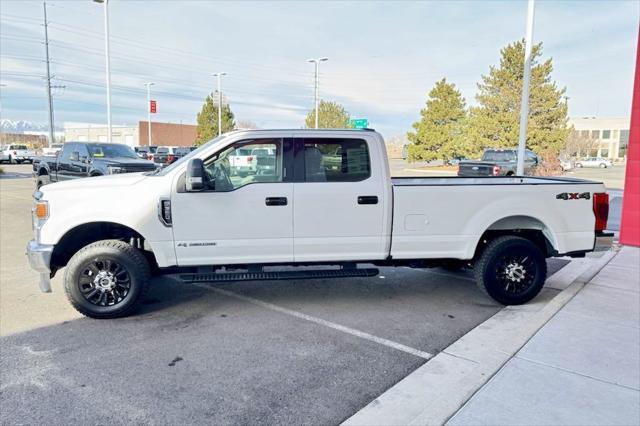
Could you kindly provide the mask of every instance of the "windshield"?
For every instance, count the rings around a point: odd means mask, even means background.
[[[198,155],[200,151],[210,146],[215,144],[227,136],[225,135],[221,135],[204,144],[192,151],[188,154],[180,158],[176,161],[170,165],[162,169],[159,169],[155,172],[149,173],[161,176],[165,175],[181,165],[187,162],[192,158]]]
[[[126,145],[104,143],[106,144],[88,144],[87,146],[89,150],[92,157],[99,158],[113,158],[117,157],[130,158],[138,158],[134,150]]]
[[[484,161],[507,162],[516,161],[516,156],[514,151],[486,151],[483,156],[482,160]]]

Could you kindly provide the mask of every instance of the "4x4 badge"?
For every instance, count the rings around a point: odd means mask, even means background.
[[[564,192],[566,193],[561,193],[556,195],[556,199],[569,200],[585,199],[588,200],[592,197],[591,196],[589,192],[577,193],[568,193]]]

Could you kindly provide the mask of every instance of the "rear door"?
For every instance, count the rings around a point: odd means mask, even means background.
[[[381,170],[372,166],[384,162],[377,151],[363,138],[312,138],[300,137],[295,139],[294,228],[294,253],[296,262],[312,261],[369,260],[385,258],[387,254],[385,245],[384,230],[386,194]]]

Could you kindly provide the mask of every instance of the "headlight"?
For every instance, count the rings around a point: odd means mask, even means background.
[[[124,172],[122,167],[114,166],[107,166],[108,173],[111,174],[116,174]]]

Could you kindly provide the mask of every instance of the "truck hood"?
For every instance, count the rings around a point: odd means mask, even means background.
[[[42,187],[42,191],[45,193],[69,190],[88,190],[104,188],[121,187],[131,186],[149,178],[141,172],[137,173],[130,173],[102,176],[75,179],[67,181],[49,184]]]

